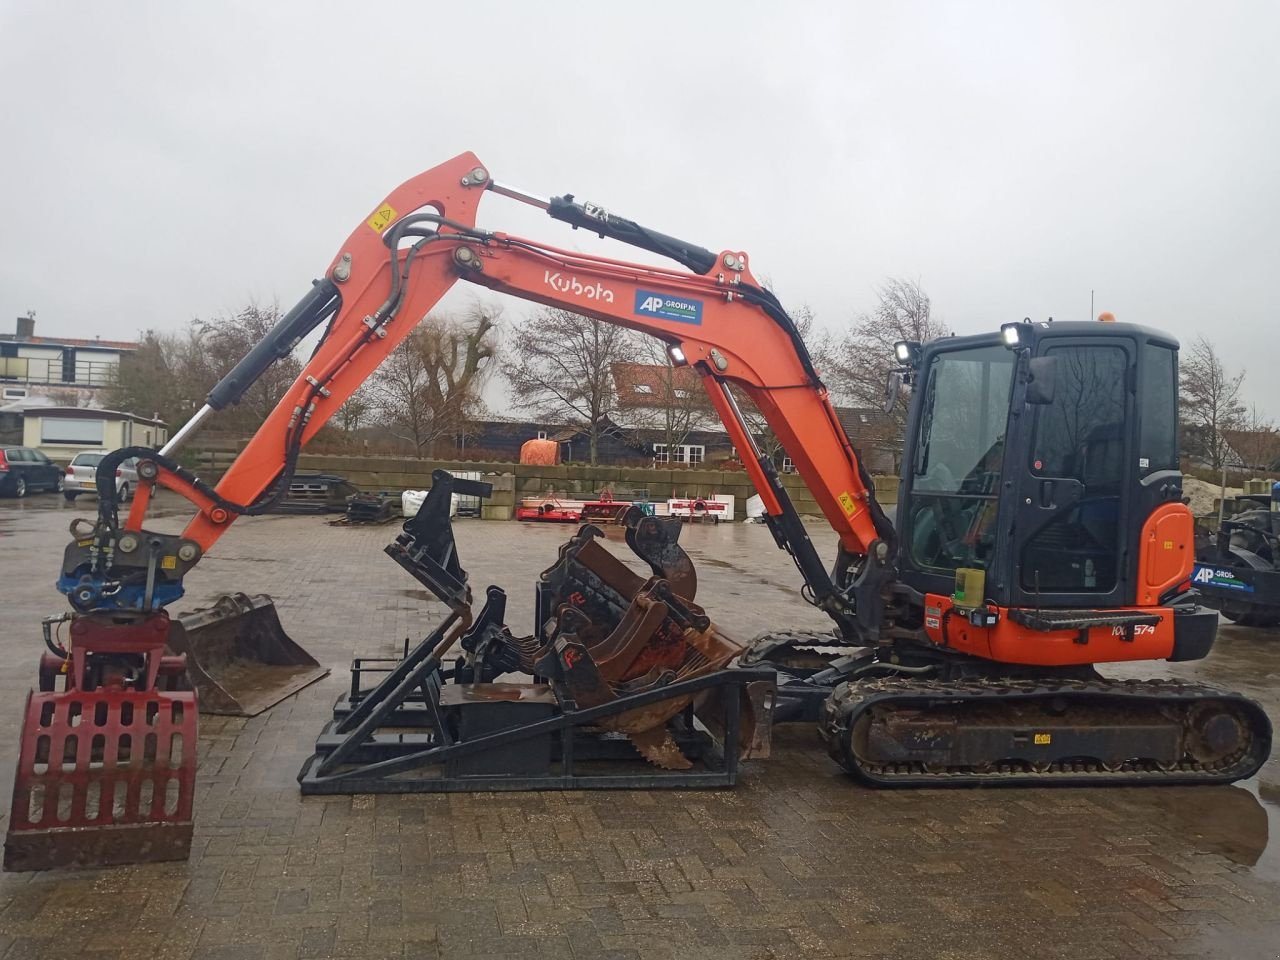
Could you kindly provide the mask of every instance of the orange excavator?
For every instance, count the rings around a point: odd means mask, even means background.
[[[1250,776],[1270,753],[1270,726],[1261,708],[1241,696],[1187,682],[1107,680],[1095,665],[1136,660],[1194,660],[1210,652],[1217,614],[1197,606],[1189,589],[1194,556],[1193,516],[1182,502],[1176,443],[1177,342],[1156,330],[1119,323],[1006,323],[992,333],[897,345],[898,379],[912,388],[895,523],[882,508],[795,325],[738,249],[713,252],[572,197],[543,197],[495,180],[469,152],[412,178],[388,194],[354,230],[311,290],[209,395],[207,404],[159,451],[130,447],[107,456],[99,467],[100,513],[97,524],[68,546],[60,584],[81,620],[99,621],[158,610],[181,595],[183,577],[240,516],[262,513],[284,494],[303,446],[456,282],[462,281],[619,325],[663,340],[672,362],[695,370],[761,498],[772,536],[800,568],[803,598],[832,618],[831,632],[765,634],[738,658],[744,666],[773,666],[779,678],[777,717],[815,717],[833,758],[863,781],[877,785],[996,783],[1210,783]],[[180,466],[173,455],[207,418],[236,401],[268,366],[322,325],[325,330],[305,369],[215,488]],[[476,226],[477,205],[490,193],[541,208],[557,221],[661,255],[679,266],[668,269],[588,255]],[[824,564],[769,458],[761,454],[738,406],[738,391],[758,406],[840,540],[833,563]],[[185,496],[198,511],[180,536],[144,530],[148,504],[159,486]],[[119,521],[110,475],[124,457],[140,457],[142,483],[125,521]]]

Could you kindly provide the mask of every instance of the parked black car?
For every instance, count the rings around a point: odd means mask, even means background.
[[[38,490],[61,491],[63,486],[64,469],[39,451],[30,447],[0,447],[0,493],[6,496],[21,497]]]

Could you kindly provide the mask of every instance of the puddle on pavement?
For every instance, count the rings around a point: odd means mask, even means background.
[[[1259,879],[1280,882],[1280,784],[1256,779],[1230,786],[1151,789],[1149,797],[1153,806],[1165,815],[1172,831],[1201,851],[1220,855],[1251,870]]]

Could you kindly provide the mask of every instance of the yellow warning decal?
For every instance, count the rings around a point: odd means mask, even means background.
[[[94,541],[90,538],[77,541],[77,545],[81,547],[89,547],[93,545]]]
[[[1170,540],[1163,541],[1163,549],[1167,551],[1171,551],[1174,547],[1174,543]]]
[[[852,517],[857,511],[857,505],[849,492],[846,491],[839,494],[837,499],[841,506],[847,516]]]
[[[175,555],[170,555],[162,557],[160,565],[162,569],[169,570],[176,569],[177,559]]]
[[[1033,739],[1035,745],[1051,745],[1051,733],[1035,733]]]
[[[396,211],[388,204],[384,202],[367,221],[368,225],[379,234],[396,218]]]

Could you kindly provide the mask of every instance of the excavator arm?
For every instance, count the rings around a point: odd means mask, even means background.
[[[459,279],[628,328],[663,340],[673,362],[694,368],[762,500],[771,531],[801,569],[811,599],[857,639],[876,639],[882,587],[892,576],[893,528],[876,501],[870,478],[842,428],[798,331],[775,297],[751,273],[745,252],[729,250],[717,254],[567,197],[546,199],[494,181],[475,155],[465,153],[406,182],[391,192],[347,238],[321,280],[211,392],[205,407],[158,453],[133,447],[110,456],[99,469],[100,515],[92,553],[91,572],[65,562],[63,587],[82,610],[116,596],[125,604],[167,602],[183,574],[240,515],[264,512],[285,493],[299,451]],[[115,461],[126,456],[143,457],[156,484],[182,494],[199,508],[176,547],[167,591],[156,588],[166,572],[152,570],[150,591],[136,581],[132,590],[104,589],[105,559],[120,556],[113,482]],[[215,488],[203,483],[172,459],[175,451],[208,416],[232,404],[273,363],[323,322],[328,326],[304,370]],[[591,256],[475,226],[478,203],[487,191],[540,207],[557,219],[674,259],[687,269],[671,269]],[[828,573],[797,515],[770,459],[760,453],[730,387],[750,398],[777,436],[840,539],[840,557]],[[122,529],[141,535],[152,487],[144,484]],[[172,545],[151,541],[157,555]]]

